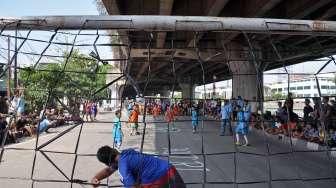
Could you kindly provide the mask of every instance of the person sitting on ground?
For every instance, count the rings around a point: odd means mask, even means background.
[[[0,144],[2,140],[6,133],[7,130],[7,137],[5,141],[5,144],[13,143],[17,143],[17,140],[15,128],[15,124],[12,122],[9,126],[8,123],[6,120],[6,119],[5,115],[1,114],[0,117],[0,138],[1,136]]]
[[[278,127],[279,123],[277,120],[277,116],[273,116],[267,117],[267,114],[265,118],[264,116],[264,121],[267,121],[263,123],[265,124],[263,125],[267,125],[269,126],[264,126],[264,130],[265,129],[267,133],[272,134],[278,134],[279,130],[279,125]]]
[[[301,138],[303,134],[303,130],[302,126],[297,126],[292,132],[292,137],[295,138]]]
[[[285,102],[284,106],[286,110],[280,115],[281,125],[280,129],[282,130],[282,133],[288,136],[290,132],[296,128],[298,122],[298,118],[299,118],[297,114],[293,111],[293,100],[291,99],[287,99]]]
[[[303,138],[310,142],[314,142],[318,143],[319,141],[319,132],[317,128],[318,127],[314,127],[310,124],[307,124],[306,128],[304,130],[303,134]]]
[[[335,130],[336,128],[336,101],[334,100],[330,100],[331,106],[331,118],[332,124],[331,122],[332,126],[332,129]]]
[[[330,133],[328,134],[330,134],[328,142],[328,146],[332,148],[332,147],[336,147],[336,131],[334,129],[330,129]]]
[[[56,126],[56,121],[51,121],[51,115],[47,115],[45,119],[40,122],[39,125],[36,126],[38,131],[38,134],[40,134],[44,132],[49,133],[51,132],[47,131],[51,128],[55,128]]]
[[[8,124],[6,120],[5,121],[5,117],[1,114],[0,115],[0,140],[1,142],[3,138]]]
[[[26,116],[22,114],[21,113],[21,118],[17,120],[15,125],[16,131],[17,132],[21,132],[23,136],[29,136],[29,137],[33,135],[32,129],[29,125],[29,122]]]
[[[125,187],[136,188],[136,187],[149,188],[163,188],[167,187],[174,188],[186,188],[185,184],[182,178],[174,166],[167,161],[160,159],[156,157],[138,152],[133,149],[127,149],[120,152],[119,151],[108,146],[104,146],[99,148],[97,152],[97,157],[100,162],[104,163],[107,167],[101,170],[92,178],[91,182],[93,185],[93,187],[98,187],[101,180],[108,177],[118,170],[121,180]]]
[[[56,118],[57,122],[57,126],[61,126],[65,125],[66,121],[65,120],[66,118],[64,114],[64,110],[62,109],[60,109],[57,114]]]

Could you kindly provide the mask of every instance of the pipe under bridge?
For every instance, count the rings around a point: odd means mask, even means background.
[[[286,34],[305,35],[310,35],[312,32],[316,35],[320,34],[324,36],[329,35],[333,35],[336,30],[336,21],[305,20],[285,19],[249,18],[225,17],[191,16],[161,16],[135,15],[101,16],[79,16],[39,16],[17,17],[4,17],[0,18],[0,25],[2,29],[10,30],[21,29],[46,30],[59,29],[65,30],[80,29],[111,29],[141,31],[141,30],[146,31],[227,31],[231,32],[236,31],[244,31],[252,33]]]

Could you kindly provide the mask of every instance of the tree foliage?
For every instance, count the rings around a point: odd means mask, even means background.
[[[48,101],[49,104],[54,102],[56,98],[61,99],[66,98],[70,105],[78,103],[81,100],[93,100],[97,98],[106,97],[107,95],[107,90],[102,91],[95,96],[93,96],[94,91],[95,91],[102,87],[106,84],[106,74],[111,65],[102,65],[95,61],[90,59],[85,55],[76,51],[74,51],[66,63],[66,58],[62,61],[52,61],[46,64],[40,64],[38,71],[31,68],[25,70],[21,70],[19,76],[20,81],[22,82],[25,89],[25,97],[32,109],[40,109],[47,100],[49,92],[51,100]],[[67,57],[66,53],[63,57]]]

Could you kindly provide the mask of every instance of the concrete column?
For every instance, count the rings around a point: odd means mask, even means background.
[[[182,92],[182,98],[187,99],[194,99],[195,95],[195,85],[191,84],[183,83],[178,84],[180,85]]]
[[[169,87],[164,87],[164,89],[160,91],[161,98],[162,97],[169,97],[170,98],[171,97]]]
[[[111,92],[111,106],[112,108],[116,108],[119,104],[121,102],[117,101],[119,100],[119,87],[116,85],[111,85],[109,88]]]
[[[234,44],[231,46],[232,50],[229,54],[231,56],[230,59],[235,59],[229,62],[230,68],[233,75],[232,80],[232,97],[242,96],[242,98],[252,101],[261,100],[263,93],[263,81],[262,72],[256,69],[253,61],[246,60],[251,58],[247,52],[245,53],[241,51],[245,48],[238,44]],[[252,107],[252,111],[256,111],[257,103],[251,102]]]

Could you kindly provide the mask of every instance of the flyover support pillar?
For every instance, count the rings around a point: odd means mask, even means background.
[[[235,59],[233,61],[229,61],[229,66],[232,73],[233,74],[232,79],[232,97],[236,98],[240,96],[244,99],[249,100],[252,107],[252,112],[257,112],[259,106],[260,106],[261,102],[259,103],[256,101],[262,101],[263,97],[263,77],[261,69],[257,70],[256,71],[256,67],[251,57],[249,57],[248,52],[245,52],[243,47],[238,45],[233,45],[233,49],[230,53],[231,59]]]
[[[164,89],[159,92],[161,97],[166,97],[170,98],[171,96],[170,95],[170,91],[169,87],[164,87]]]
[[[189,100],[193,100],[195,96],[195,91],[194,91],[196,86],[194,84],[186,83],[181,83],[179,84],[182,92],[182,98],[185,99]]]

